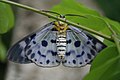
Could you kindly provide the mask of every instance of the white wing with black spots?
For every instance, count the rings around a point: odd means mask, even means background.
[[[66,48],[66,53],[63,63],[64,66],[71,67],[80,67],[90,63],[99,52],[106,47],[104,44],[97,39],[86,32],[81,30],[81,29],[76,28],[72,26],[69,26],[70,30],[67,30],[67,40],[68,42]]]
[[[41,36],[39,33],[36,33],[36,37],[33,39],[32,40],[29,44],[28,46],[30,46],[29,49],[26,50],[26,56],[29,57],[27,58],[31,60],[39,66],[48,67],[58,66],[60,63],[60,59],[59,59],[57,54],[56,39],[56,31],[51,31],[51,30],[47,32],[42,34]]]
[[[9,49],[8,54],[7,56],[9,60],[17,63],[22,63],[20,64],[25,63],[23,64],[27,63],[31,63],[31,62],[25,55],[25,48],[27,44],[26,43],[24,38],[23,40],[17,43],[12,47]]]
[[[34,46],[36,47],[32,49],[34,49],[38,50],[36,49],[39,48],[40,45],[36,46],[38,45],[35,46],[35,44],[39,42],[35,41],[36,37],[40,38],[38,39],[40,40],[43,36],[43,39],[42,40],[46,37],[44,37],[46,34],[46,33],[50,31],[54,26],[53,27],[54,22],[52,22],[44,26],[39,30],[29,35],[18,42],[12,47],[9,49],[8,54],[7,56],[9,60],[17,63],[21,63],[25,64],[26,63],[30,63],[34,62],[37,63],[32,59],[31,61],[31,58],[27,55],[28,51],[30,54],[30,50],[32,46]],[[49,53],[51,52],[49,52],[51,48],[46,48],[46,52],[47,50],[48,49],[48,54]],[[44,54],[44,55],[39,56],[39,57],[47,55],[46,54],[45,52]],[[35,55],[31,53],[32,57],[33,56]],[[52,46],[56,46],[54,45],[56,44],[52,45]],[[44,52],[43,50],[40,51]],[[40,34],[39,35],[39,36],[36,35]],[[48,39],[47,37],[46,39]],[[42,52],[41,54],[43,54]],[[32,44],[34,45],[31,45]]]

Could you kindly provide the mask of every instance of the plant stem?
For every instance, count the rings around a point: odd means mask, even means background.
[[[119,54],[120,56],[120,47],[119,42],[120,44],[118,37],[117,39],[117,34],[116,33],[112,28],[109,23],[106,22],[107,26],[112,33],[112,37],[117,47]]]
[[[41,10],[36,9],[25,5],[14,2],[6,0],[1,0],[0,2],[1,2],[9,4],[14,5],[18,7],[24,8],[25,9],[30,10],[37,13],[41,14],[54,19],[59,20],[66,23],[74,26],[82,29],[94,34],[102,37],[110,41],[114,42],[114,40],[110,37],[112,36],[108,36],[99,32],[86,27],[81,25],[79,25],[70,21],[62,19],[51,14],[43,11]]]

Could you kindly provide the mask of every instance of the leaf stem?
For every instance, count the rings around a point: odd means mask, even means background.
[[[102,37],[110,41],[114,42],[114,41],[111,37],[111,36],[106,35],[99,32],[86,27],[81,25],[79,25],[70,21],[62,19],[51,14],[43,11],[41,10],[36,9],[29,6],[28,6],[21,4],[11,1],[5,0],[1,0],[0,2],[6,3],[9,4],[14,5],[18,7],[24,8],[25,9],[30,10],[37,13],[41,14],[54,19],[62,21],[66,23],[74,26],[82,29],[94,34]]]
[[[119,42],[120,44],[118,37],[117,39],[117,34],[116,33],[112,28],[109,23],[106,22],[107,26],[112,33],[112,37],[117,47],[119,54],[120,56],[120,47]]]

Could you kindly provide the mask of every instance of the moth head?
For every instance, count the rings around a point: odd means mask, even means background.
[[[60,21],[56,21],[55,23],[55,27],[58,31],[62,31],[62,32],[66,31],[66,30],[68,27],[67,23]],[[65,16],[63,15],[61,15],[58,17],[64,20],[66,20]]]

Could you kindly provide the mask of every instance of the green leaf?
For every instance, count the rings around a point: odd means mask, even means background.
[[[120,62],[120,58],[118,57],[114,58],[113,58],[110,60],[105,64],[101,65],[101,67],[96,68],[89,73],[83,80],[120,80],[119,74],[120,72],[120,64],[119,66]]]
[[[70,14],[92,14],[98,16],[100,16],[100,14],[96,11],[89,8],[80,3],[75,0],[62,0],[61,3],[53,7],[52,10],[57,12],[61,14],[67,14],[65,13]]]
[[[1,40],[0,41],[0,61],[4,62],[6,58],[6,49]]]
[[[120,69],[120,64],[119,66],[120,62],[120,56],[118,56],[117,48],[114,46],[110,46],[112,47],[109,47],[102,51],[95,59],[92,64],[91,70],[89,74],[83,79],[86,80],[115,80],[113,79],[118,80],[120,79],[120,77],[119,79]]]
[[[116,33],[120,34],[120,23],[116,21],[106,18],[104,18],[102,19],[109,23],[112,28]],[[108,29],[108,28],[104,30],[106,31],[107,30],[108,35],[113,35],[110,33],[112,32],[108,33]]]
[[[93,70],[95,68],[99,67],[105,63],[109,60],[113,58],[118,56],[117,48],[115,46],[111,46],[104,49],[104,50],[99,53],[92,63],[91,70]]]
[[[0,1],[0,34],[1,34],[5,33],[13,27],[14,23],[14,16],[11,8],[8,4],[2,3]]]
[[[106,39],[104,39],[104,44],[105,42],[106,46],[110,46],[115,45],[115,43],[110,41]]]
[[[102,32],[104,34],[108,35],[112,35],[112,34],[108,28],[109,27],[106,27],[99,32]]]
[[[85,16],[87,18],[80,17],[76,16],[78,17],[73,16],[69,17],[66,16],[67,19],[73,22],[78,23],[79,23],[79,24],[92,29],[99,31],[103,30],[106,26],[107,27],[106,23],[101,19],[100,18],[100,14],[96,11],[89,8],[88,8],[82,4],[78,2],[75,0],[62,0],[61,3],[53,7],[52,10],[58,13],[63,14],[76,14]]]

